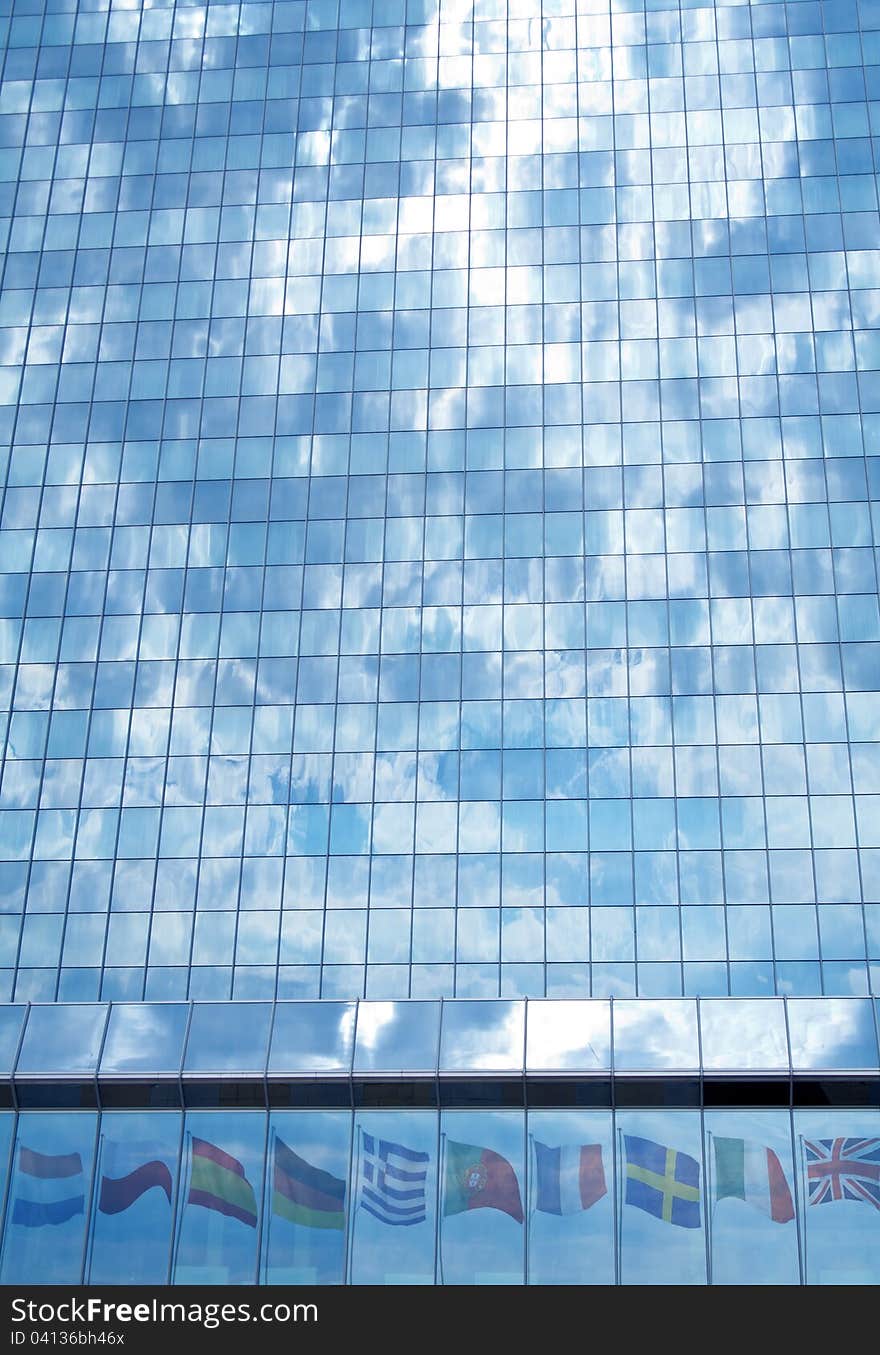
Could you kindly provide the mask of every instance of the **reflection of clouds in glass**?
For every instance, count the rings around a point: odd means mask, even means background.
[[[149,1051],[147,1062],[157,1070],[167,1067],[175,1070],[179,1067],[186,1021],[187,1008],[182,1005],[159,1007],[148,1004],[127,1004],[114,1007],[102,1059],[102,1069],[116,1071],[145,1067],[145,1051]]]
[[[521,1002],[488,1001],[482,1002],[464,1001],[444,1008],[441,1050],[441,1068],[473,1071],[522,1069],[524,1049],[525,1004]]]
[[[697,1068],[698,1054],[695,1002],[686,1000],[615,1002],[613,1014],[614,1026],[614,1060],[616,1068]]]
[[[537,1000],[529,1003],[527,1011],[527,1067],[532,1068],[567,1070],[606,1068],[610,1066],[610,1011],[607,1002],[565,1001],[545,1002]]]
[[[326,1001],[280,1004],[276,1010],[268,1072],[348,1072],[350,1068],[355,1025],[356,1004]]]
[[[792,1064],[795,1069],[877,1067],[878,1054],[870,999],[838,999],[827,997],[820,999],[788,999],[789,1030],[792,1053]]]
[[[391,1002],[373,1002],[360,1002],[357,1026],[357,1041],[359,1049],[374,1050],[381,1041],[383,1031],[395,1021],[395,1004]]]
[[[104,1005],[88,1005],[63,1007],[39,1006],[31,1008],[18,1063],[18,1072],[64,1071],[70,1073],[84,1071],[91,1072],[96,1066],[108,1008]]]
[[[703,1066],[710,1069],[785,1069],[788,1064],[783,1005],[781,1000],[767,999],[748,1002],[726,999],[719,1001],[703,1000],[700,1005]]]

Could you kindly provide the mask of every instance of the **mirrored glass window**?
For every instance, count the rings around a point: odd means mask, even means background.
[[[437,1226],[438,1156],[441,1143],[436,1112],[410,1111],[363,1112],[355,1116],[351,1182],[350,1269],[348,1279],[351,1284],[433,1284],[435,1279],[435,1243]]]
[[[180,1114],[173,1112],[105,1112],[101,1117],[95,1172],[87,1282],[93,1284],[167,1284],[169,1280],[174,1213],[178,1186],[178,1169],[182,1127]]]
[[[518,1071],[524,1066],[525,1004],[518,1002],[472,1002],[464,1001],[444,1005],[441,1038],[440,1065],[442,1069],[466,1072],[489,1071]]]
[[[451,1111],[442,1114],[441,1213],[438,1250],[438,1281],[443,1284],[523,1284],[525,1247],[525,1118],[522,1112],[487,1111],[483,1112]]]
[[[261,1113],[209,1111],[187,1114],[181,1158],[181,1182],[178,1196],[172,1279],[177,1284],[253,1285],[256,1281],[258,1225],[262,1198],[265,1143],[265,1115]]]
[[[609,1285],[615,1283],[615,1193],[613,1133],[610,1112],[545,1111],[528,1113],[528,1283],[533,1284],[586,1284]]]
[[[31,1113],[19,1117],[10,1178],[0,1275],[4,1284],[29,1283],[39,1274],[44,1283],[78,1284],[82,1277],[96,1140],[97,1115],[87,1112],[75,1113],[51,1111]]]
[[[348,1181],[350,1160],[351,1114],[347,1111],[298,1111],[271,1115],[268,1147],[260,1282],[268,1284],[339,1284],[345,1281],[346,1231],[349,1213]]]
[[[724,1111],[707,1112],[705,1118],[707,1214],[709,1218],[712,1284],[800,1284],[797,1211],[799,1196],[792,1154],[790,1117],[788,1111]]]
[[[705,1222],[707,1203],[702,1158],[701,1118],[699,1112],[682,1111],[672,1112],[634,1111],[617,1114],[618,1177],[620,1186],[619,1219],[620,1283],[625,1284],[706,1284],[706,1267]]]
[[[102,1074],[131,1074],[144,1072],[179,1073],[190,1008],[186,1004],[156,1003],[115,1003],[111,1009],[107,1031],[101,1055],[100,1070]]]

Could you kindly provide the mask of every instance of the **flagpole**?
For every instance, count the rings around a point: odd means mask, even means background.
[[[84,1260],[83,1273],[84,1284],[90,1281],[90,1273],[94,1242],[94,1234],[101,1177],[101,1168],[104,1140],[104,1134],[102,1129],[99,1134],[92,1187],[90,1193],[90,1207],[86,1217],[87,1230],[86,1241],[86,1252]]]
[[[804,1137],[799,1132],[798,1136],[800,1165],[802,1174],[803,1196],[802,1206],[803,1218],[803,1239],[802,1248],[805,1286],[809,1284],[807,1237],[807,1214],[809,1189],[805,1161]]]
[[[625,1160],[622,1129],[617,1125],[616,1130],[617,1143],[616,1180],[615,1197],[618,1205],[617,1212],[617,1256],[618,1272],[617,1276],[618,1284],[622,1284],[623,1272],[623,1256],[622,1249],[623,1227],[624,1179],[624,1168]]]
[[[361,1141],[362,1130],[360,1125],[355,1123],[355,1159],[353,1181],[353,1189],[351,1193],[351,1208],[350,1237],[349,1245],[345,1261],[345,1270],[346,1282],[350,1287],[352,1284],[355,1235],[355,1227],[358,1211],[358,1195],[360,1188],[360,1173]]]
[[[269,1128],[268,1135],[263,1196],[263,1216],[265,1220],[265,1249],[262,1269],[264,1284],[269,1285],[269,1270],[271,1235],[271,1227],[275,1162],[275,1141],[277,1136],[274,1124]],[[260,1271],[258,1260],[258,1276]]]
[[[524,1176],[525,1203],[523,1227],[524,1228],[523,1247],[524,1271],[524,1283],[527,1287],[529,1283],[530,1251],[531,1171],[530,1173],[532,1135],[527,1131],[525,1147]],[[527,1126],[528,1121],[526,1112],[523,1116]]]
[[[799,1278],[801,1285],[806,1285],[805,1246],[805,1229],[801,1225],[801,1183],[798,1178],[798,1163],[794,1145],[793,1113],[789,1111],[789,1149],[791,1157],[793,1195],[795,1215],[798,1258]]]
[[[184,1215],[191,1177],[192,1159],[192,1136],[188,1128],[185,1132],[185,1140],[186,1160],[184,1164],[184,1174],[180,1189],[179,1207],[177,1212],[175,1238],[172,1254],[171,1281],[172,1286],[176,1281],[176,1277]]]
[[[706,1200],[705,1207],[706,1231],[707,1282],[710,1287],[713,1282],[713,1245],[714,1237],[713,1232],[715,1200],[712,1193],[713,1141],[712,1130],[706,1130],[707,1147],[704,1170]]]
[[[439,1135],[437,1199],[435,1233],[435,1251],[437,1259],[437,1265],[441,1287],[445,1284],[443,1270],[442,1247],[441,1215],[443,1198],[445,1194],[445,1169],[446,1147],[446,1133],[440,1130]],[[442,1112],[438,1112],[438,1124]]]
[[[177,1155],[174,1165],[171,1194],[169,1199],[170,1219],[169,1252],[166,1268],[166,1284],[171,1285],[173,1281],[174,1247],[175,1239],[175,1222],[177,1214],[181,1169],[185,1170],[182,1159],[185,1145],[185,1133],[186,1115],[184,1111],[179,1117],[180,1125],[178,1136]]]

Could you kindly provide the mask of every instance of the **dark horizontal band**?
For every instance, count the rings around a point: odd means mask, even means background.
[[[308,1078],[267,1080],[243,1077],[153,1080],[100,1079],[96,1081],[19,1079],[0,1084],[0,1107],[21,1109],[78,1108],[84,1109],[319,1108],[530,1108],[773,1107],[880,1107],[880,1075],[766,1076],[743,1074],[707,1077],[683,1074],[579,1077],[404,1077],[393,1079]]]

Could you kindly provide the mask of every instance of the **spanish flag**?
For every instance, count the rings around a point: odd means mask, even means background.
[[[210,1209],[237,1220],[251,1227],[257,1227],[257,1204],[253,1188],[247,1179],[241,1162],[215,1145],[194,1136],[191,1141],[191,1171],[188,1203]]]

